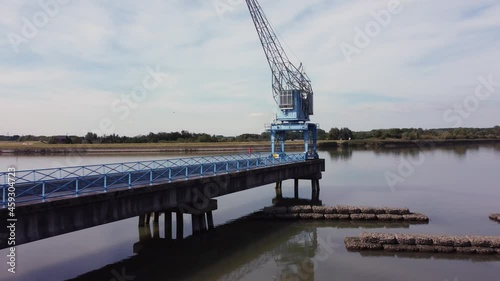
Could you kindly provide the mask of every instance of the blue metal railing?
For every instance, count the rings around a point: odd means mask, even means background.
[[[122,188],[129,188],[160,183],[170,182],[174,180],[185,179],[235,172],[245,170],[297,162],[305,161],[305,153],[288,154],[278,158],[269,157],[267,153],[263,158],[260,153],[235,155],[199,157],[120,163],[54,168],[16,171],[15,184],[16,192],[15,197],[17,203],[48,199],[66,196],[75,196],[86,193],[99,192],[105,192],[111,189]],[[2,206],[5,207],[7,199],[6,195],[8,188],[8,172],[0,172],[0,180],[2,191]]]

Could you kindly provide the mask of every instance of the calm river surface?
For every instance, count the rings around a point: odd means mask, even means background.
[[[500,262],[477,259],[468,260],[452,255],[439,256],[369,255],[346,251],[343,241],[346,236],[356,236],[365,231],[404,233],[423,233],[461,235],[500,235],[500,224],[489,220],[488,214],[500,211],[500,145],[488,146],[460,146],[422,150],[411,149],[369,150],[337,150],[321,151],[320,156],[326,160],[326,170],[321,181],[321,199],[326,206],[335,204],[407,207],[412,211],[427,214],[431,220],[429,224],[413,225],[393,224],[358,224],[331,222],[278,222],[247,220],[231,221],[271,205],[275,187],[270,185],[219,198],[219,209],[213,213],[217,229],[197,238],[188,238],[181,242],[169,242],[164,239],[162,215],[158,229],[137,229],[137,217],[23,245],[17,247],[17,274],[7,273],[6,250],[0,250],[0,280],[21,280],[32,281],[55,280],[148,280],[372,280],[436,280],[500,280]],[[5,171],[10,164],[20,169],[43,168],[63,165],[107,163],[181,157],[182,155],[125,155],[86,156],[79,159],[56,156],[4,156],[0,157],[0,170]],[[311,193],[310,182],[301,181],[301,197],[308,198]],[[283,182],[284,197],[293,197],[293,181]],[[392,188],[386,180],[387,172],[400,180]],[[190,217],[185,216],[185,235],[191,235]],[[397,171],[405,163],[411,163],[403,170]],[[152,235],[159,238],[147,239]]]

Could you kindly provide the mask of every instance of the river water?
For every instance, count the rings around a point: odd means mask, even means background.
[[[430,217],[430,224],[408,225],[400,223],[385,223],[295,222],[278,222],[251,220],[239,218],[271,205],[275,188],[270,185],[218,198],[219,209],[213,213],[217,228],[203,235],[172,242],[164,239],[162,216],[158,227],[138,228],[137,217],[18,246],[17,251],[17,271],[15,275],[8,273],[6,262],[1,263],[0,280],[115,280],[318,280],[437,280],[500,280],[500,261],[452,255],[433,255],[435,256],[347,252],[343,242],[346,236],[356,236],[366,231],[394,233],[424,233],[458,235],[500,235],[500,224],[489,220],[487,215],[500,212],[500,145],[485,146],[460,146],[424,149],[350,150],[329,150],[320,152],[320,157],[326,159],[326,170],[321,181],[321,199],[324,205],[357,205],[407,207],[412,211],[424,213]],[[45,157],[11,156],[2,155],[0,159],[0,171],[12,165],[20,169],[44,168],[65,165],[109,163],[180,157],[184,155],[138,155],[122,156],[112,155],[72,157],[49,156]],[[302,198],[311,198],[310,182],[301,181],[300,194]],[[293,180],[283,183],[284,197],[293,197]],[[185,215],[185,236],[191,235],[190,218]],[[0,250],[0,260],[6,260],[7,250]]]

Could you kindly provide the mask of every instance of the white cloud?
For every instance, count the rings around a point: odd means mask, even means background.
[[[3,109],[0,116],[4,121],[13,117],[17,122],[3,125],[0,133],[37,134],[80,133],[85,129],[97,127],[100,118],[109,117],[115,121],[116,133],[132,135],[154,131],[186,130],[222,134],[259,133],[272,118],[275,106],[271,90],[271,75],[251,19],[244,1],[220,20],[214,7],[205,1],[153,0],[140,2],[130,1],[75,1],[61,8],[60,13],[27,44],[20,47],[20,54],[14,54],[5,36],[0,39],[0,97]],[[377,12],[386,7],[387,1],[260,0],[267,16],[285,42],[285,48],[294,63],[299,63],[295,56],[299,57],[313,81],[316,114],[312,119],[324,128],[347,126],[357,130],[384,127],[446,127],[440,109],[449,107],[474,91],[478,76],[491,74],[500,81],[500,4],[492,0],[403,1],[404,11],[392,18],[391,22],[351,63],[347,62],[339,48],[340,42],[352,42],[356,27],[362,28],[373,19],[371,12]],[[142,83],[146,66],[157,66],[170,78],[151,93],[124,121],[111,111],[110,104]],[[0,12],[0,33],[20,32],[22,16],[31,16],[39,7],[36,1],[7,1]],[[469,126],[489,126],[500,120],[499,98],[497,93],[467,121]],[[368,100],[353,104],[343,97],[359,93],[394,98],[399,101],[375,102]]]

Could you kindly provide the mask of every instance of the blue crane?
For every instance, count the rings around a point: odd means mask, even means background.
[[[279,40],[270,24],[257,0],[246,0],[247,5],[262,45],[265,54],[272,72],[272,81],[273,95],[279,109],[276,119],[267,129],[271,134],[271,151],[274,158],[286,157],[285,148],[286,132],[293,131],[299,131],[303,133],[305,153],[306,153],[306,159],[317,159],[318,155],[316,150],[318,125],[314,123],[310,123],[310,116],[313,115],[313,91],[310,79],[304,71],[302,64],[297,67],[289,60]],[[277,142],[280,145],[277,150],[276,146]]]

